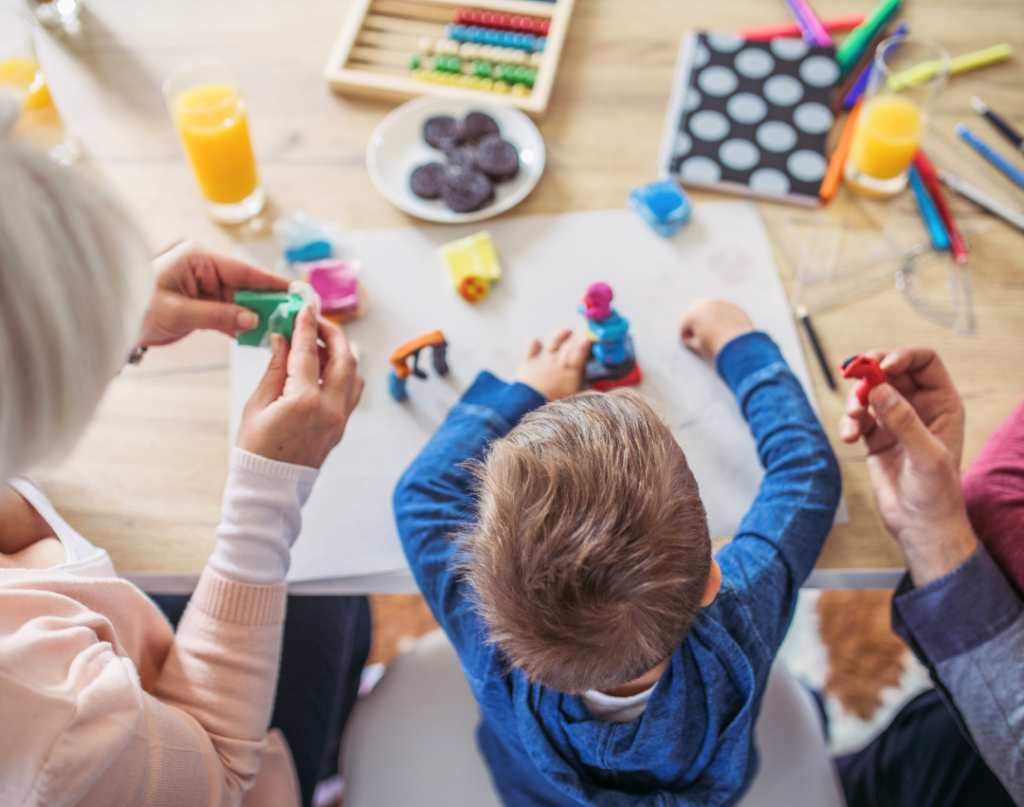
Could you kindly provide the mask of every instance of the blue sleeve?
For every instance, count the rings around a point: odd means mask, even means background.
[[[772,340],[765,333],[753,332],[734,339],[719,352],[715,367],[732,390],[754,438],[765,474],[754,502],[731,542],[715,555],[723,571],[723,608],[728,601],[743,611],[745,623],[751,626],[763,661],[771,662],[791,622],[799,589],[809,575],[832,525],[842,488],[839,467],[828,440],[799,383]]]
[[[478,377],[398,483],[393,502],[399,535],[413,574],[433,614],[454,645],[468,674],[488,653],[485,632],[463,582],[451,566],[459,546],[454,537],[473,522],[472,476],[464,464],[483,458],[489,444],[507,434],[525,414],[545,404],[545,398],[530,387],[519,383],[508,384],[485,372]]]
[[[930,669],[933,680],[963,731],[1018,804],[1024,804],[1024,673],[1020,662],[1024,655],[1024,602],[983,546],[971,558],[946,575],[916,590],[907,575],[898,587],[892,601],[892,628]]]

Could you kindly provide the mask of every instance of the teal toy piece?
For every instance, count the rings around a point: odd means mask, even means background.
[[[632,190],[628,198],[629,207],[639,214],[656,232],[665,237],[670,237],[690,220],[691,202],[678,183],[673,178],[638,186]]]
[[[285,292],[272,292],[245,290],[235,291],[234,302],[255,312],[259,318],[259,322],[255,329],[238,334],[237,338],[238,344],[250,346],[269,346],[271,333],[279,333],[291,342],[296,318],[305,302],[300,294]]]

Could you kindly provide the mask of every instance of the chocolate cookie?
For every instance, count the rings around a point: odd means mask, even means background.
[[[519,155],[515,146],[496,135],[491,135],[483,140],[479,145],[476,155],[476,161],[479,168],[495,180],[500,182],[513,178],[519,172]]]
[[[446,155],[451,165],[460,170],[472,170],[475,166],[475,158],[472,150],[464,146],[457,146],[447,150]]]
[[[460,127],[456,119],[450,116],[433,116],[425,121],[423,129],[424,140],[432,147],[443,151],[459,144],[462,140]]]
[[[455,212],[464,213],[475,211],[486,205],[493,198],[494,188],[492,182],[485,175],[473,170],[465,170],[456,175],[450,176],[443,193],[444,202]]]
[[[465,118],[463,123],[466,139],[472,142],[478,142],[490,135],[496,135],[500,133],[499,127],[495,120],[487,114],[480,112],[470,112]]]
[[[413,193],[422,199],[436,199],[441,197],[449,176],[449,170],[447,166],[437,162],[433,162],[417,167],[410,176],[410,186]]]

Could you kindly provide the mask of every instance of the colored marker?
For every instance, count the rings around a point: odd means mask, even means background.
[[[1012,46],[1006,42],[985,49],[955,57],[950,62],[950,76],[989,65],[1009,58],[1012,54]],[[889,78],[886,86],[892,90],[896,90],[929,80],[941,70],[944,64],[944,60],[929,60]]]
[[[872,53],[871,58],[868,64],[862,71],[855,82],[846,95],[843,101],[843,108],[850,109],[863,94],[869,81],[874,64],[874,53]],[[891,37],[902,37],[906,35],[908,31],[907,23],[902,23],[892,32]],[[899,43],[889,52],[894,53],[899,46]]]
[[[948,234],[953,254],[956,261],[961,264],[966,264],[968,258],[966,245],[961,236],[944,195],[938,182],[934,167],[923,151],[918,149],[913,158],[914,165],[918,168],[921,177],[937,209]]]
[[[820,198],[824,201],[830,200],[836,192],[850,148],[863,102],[863,98],[855,104],[848,117],[847,122],[830,162],[820,190]]]
[[[837,386],[828,361],[825,355],[815,330],[811,322],[807,309],[803,306],[799,306],[796,311],[797,317],[803,326],[822,371],[828,385],[831,390],[836,390]]]
[[[912,165],[909,173],[910,183],[917,201],[918,206],[929,232],[934,247],[938,250],[944,250],[950,248],[950,241],[940,216],[920,177],[917,167]]]
[[[852,31],[837,49],[836,60],[841,72],[846,73],[857,62],[868,43],[889,21],[898,11],[900,4],[900,0],[882,0],[872,11],[864,22]]]
[[[996,216],[1024,232],[1024,214],[990,197],[969,183],[946,171],[939,169],[937,173],[939,179],[948,187],[983,210]]]
[[[801,29],[804,40],[812,44],[823,46],[832,46],[832,40],[805,0],[784,0]]]
[[[762,41],[781,38],[801,37],[802,29],[796,23],[780,23],[771,25],[748,28],[737,31],[737,35],[746,40],[753,41]],[[860,14],[854,14],[820,20],[821,24],[826,31],[840,31],[852,29],[861,24],[865,19],[866,15]]]
[[[1024,173],[1005,158],[963,124],[959,124],[955,129],[956,133],[979,153],[1020,187],[1024,189]]]
[[[979,98],[976,96],[970,100],[971,107],[979,114],[983,116],[1008,140],[1018,149],[1024,151],[1024,138],[1009,122],[993,111]]]

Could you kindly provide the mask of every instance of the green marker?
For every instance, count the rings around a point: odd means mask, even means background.
[[[868,44],[882,27],[888,23],[898,10],[901,0],[882,0],[863,23],[855,28],[836,50],[836,61],[842,74],[846,73],[858,60]]]
[[[239,345],[261,346],[265,339],[269,339],[268,333],[280,333],[291,342],[296,318],[305,303],[301,295],[287,292],[272,292],[245,290],[235,291],[234,302],[255,312],[259,318],[259,324],[251,330],[238,334],[237,339]]]

